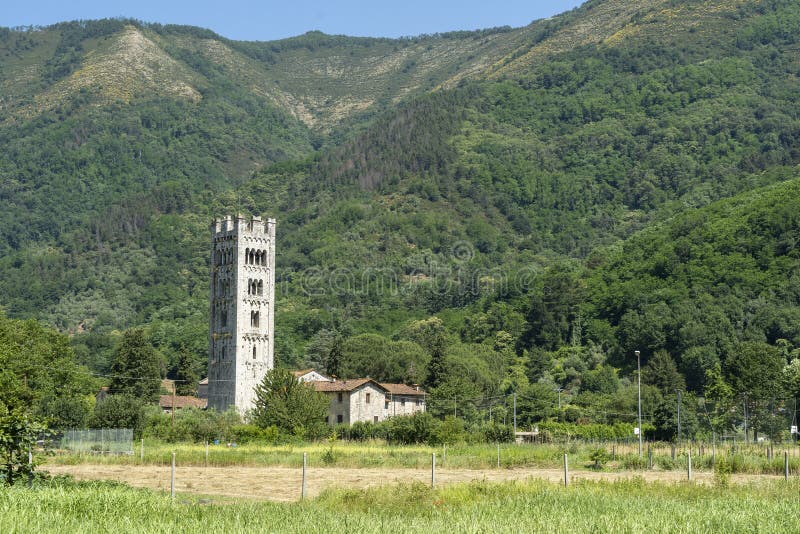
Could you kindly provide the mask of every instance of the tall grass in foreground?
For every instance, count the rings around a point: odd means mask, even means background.
[[[581,482],[566,488],[541,482],[491,484],[473,483],[433,490],[422,484],[405,485],[368,490],[329,490],[316,499],[294,504],[212,501],[179,495],[174,503],[164,494],[105,483],[54,482],[31,489],[16,487],[0,492],[0,532],[212,532],[384,532],[401,531],[426,532],[522,532],[546,531],[577,532],[796,532],[800,514],[796,502],[800,484],[779,482],[728,488],[656,484],[637,480],[613,483]]]
[[[297,467],[302,466],[303,453],[307,454],[309,467],[332,466],[346,468],[426,468],[430,465],[431,453],[436,452],[438,465],[443,468],[490,469],[497,467],[498,446],[494,444],[464,444],[434,447],[423,445],[388,445],[378,442],[327,442],[287,445],[266,445],[254,443],[232,447],[221,445],[210,445],[207,465],[205,446],[201,444],[181,443],[177,444],[148,440],[145,444],[144,462],[140,458],[138,443],[132,455],[81,455],[74,453],[59,454],[46,459],[48,463],[65,464],[91,463],[132,465],[137,464],[170,465],[173,450],[181,466],[274,466]],[[565,452],[569,455],[572,468],[578,469],[595,465],[592,454],[602,447],[607,458],[603,468],[610,470],[636,470],[648,467],[647,452],[641,460],[634,448],[622,446],[576,443],[564,444],[500,444],[500,467],[505,468],[527,467],[532,468],[560,468]],[[753,447],[718,448],[714,457],[710,448],[704,448],[702,457],[697,446],[692,452],[692,463],[696,470],[713,471],[715,461],[726,461],[733,473],[766,474],[779,475],[783,473],[783,449],[775,448],[775,456],[768,459],[763,449]],[[676,450],[674,460],[670,445],[663,445],[654,449],[653,468],[661,470],[685,470],[687,466],[686,450]],[[791,447],[790,470],[792,475],[800,474],[800,449]]]

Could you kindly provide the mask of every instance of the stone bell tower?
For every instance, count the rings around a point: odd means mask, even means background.
[[[229,216],[212,223],[209,362],[208,369],[208,406],[222,412],[233,405],[241,414],[253,408],[255,399],[254,388],[274,365],[274,324],[275,220],[258,217],[246,218],[240,214],[234,219]]]

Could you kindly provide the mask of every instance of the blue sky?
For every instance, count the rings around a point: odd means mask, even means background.
[[[183,24],[208,28],[228,38],[242,40],[273,40],[301,34],[311,30],[319,30],[326,33],[359,36],[397,37],[458,30],[469,30],[508,25],[516,27],[569,10],[581,4],[580,0],[527,1],[521,0],[407,0],[403,1],[363,0],[324,1],[320,0],[285,0],[281,1],[233,0],[221,1],[199,0],[139,0],[124,2],[109,0],[0,0],[0,26],[11,27],[33,25],[47,25],[67,20],[104,18],[121,16],[152,22]]]

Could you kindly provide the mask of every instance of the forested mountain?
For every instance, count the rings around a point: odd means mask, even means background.
[[[198,28],[118,20],[68,22],[45,28],[0,30],[0,305],[11,318],[38,318],[70,334],[79,359],[99,371],[106,370],[120,330],[143,325],[175,373],[181,346],[204,363],[207,345],[209,220],[238,210],[278,218],[277,358],[284,365],[323,365],[334,344],[344,354],[346,372],[390,380],[425,381],[429,355],[445,339],[449,375],[437,380],[438,395],[478,399],[520,390],[539,401],[526,407],[529,419],[551,417],[556,388],[567,388],[575,419],[630,420],[628,373],[635,365],[633,350],[642,350],[655,407],[680,385],[702,396],[718,380],[741,385],[739,361],[760,347],[779,347],[786,364],[800,345],[798,277],[800,126],[798,118],[800,6],[794,1],[593,0],[568,13],[518,29],[502,28],[391,40],[309,34],[276,42],[234,42]],[[791,395],[783,388],[770,394],[777,399]]]

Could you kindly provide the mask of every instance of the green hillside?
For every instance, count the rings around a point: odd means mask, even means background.
[[[240,211],[275,216],[279,224],[276,352],[283,366],[322,365],[335,342],[341,344],[348,373],[421,382],[433,348],[444,339],[449,371],[434,394],[478,399],[521,390],[542,401],[526,407],[530,418],[551,417],[556,387],[566,388],[575,407],[572,418],[611,422],[608,412],[630,416],[628,375],[637,349],[670,380],[651,379],[652,395],[664,400],[674,385],[702,394],[717,375],[738,385],[736,359],[753,343],[780,348],[786,360],[800,345],[796,251],[800,121],[798,117],[800,7],[789,1],[593,0],[568,13],[518,29],[504,28],[390,40],[308,34],[278,42],[234,42],[202,29],[119,20],[71,22],[29,31],[0,30],[0,304],[10,318],[38,318],[69,334],[79,360],[102,372],[122,329],[144,325],[174,374],[182,345],[204,363],[207,346],[208,224],[212,217]]]

